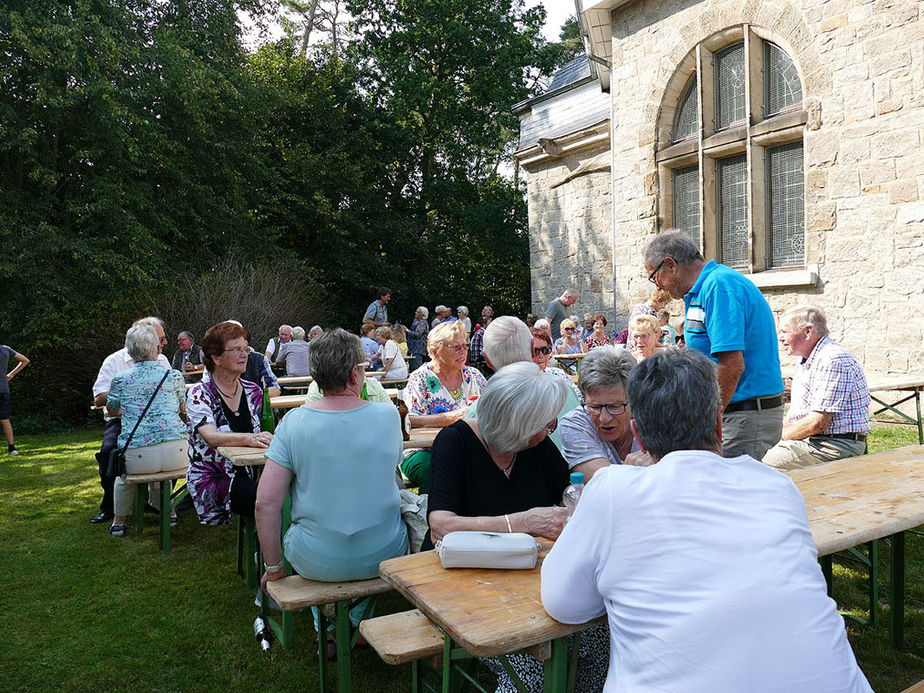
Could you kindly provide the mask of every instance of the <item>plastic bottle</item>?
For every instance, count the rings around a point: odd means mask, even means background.
[[[260,430],[272,433],[275,433],[275,418],[270,399],[268,387],[263,390],[263,399],[260,417]]]
[[[256,638],[263,652],[270,648],[270,641],[268,631],[262,618],[258,616],[255,618],[253,627]]]
[[[570,474],[570,484],[565,490],[563,494],[563,503],[566,509],[569,519],[573,514],[579,501],[584,488],[584,474],[575,472]]]

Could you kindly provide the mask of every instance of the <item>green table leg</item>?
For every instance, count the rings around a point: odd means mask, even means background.
[[[897,649],[903,649],[903,631],[905,600],[905,535],[903,531],[891,536],[892,549],[891,554],[891,614],[890,633],[892,645]]]
[[[544,664],[544,674],[543,691],[551,693],[563,693],[566,689],[568,661],[567,654],[567,637],[562,637],[552,641],[552,649],[551,656]]]
[[[919,444],[924,445],[924,423],[922,423],[920,393],[921,389],[918,387],[914,387],[914,394],[916,406],[916,414],[919,439]]]
[[[348,693],[352,690],[351,673],[351,638],[349,613],[351,600],[342,600],[337,602],[335,611],[338,678],[338,692],[343,693]]]
[[[827,555],[819,558],[824,579],[826,583],[828,597],[832,596],[833,589],[832,586],[832,563],[833,555]]]
[[[879,589],[878,576],[878,540],[874,540],[868,543],[869,558],[870,564],[869,568],[870,572],[869,589],[870,611],[870,622],[873,628],[877,627],[879,622],[879,614],[878,593]]]
[[[442,693],[449,693],[452,677],[452,662],[451,658],[452,648],[452,642],[449,634],[444,635],[442,678]]]
[[[255,563],[254,556],[258,548],[255,523],[253,518],[249,518],[241,517],[242,527],[244,528],[245,538],[244,572],[245,582],[248,587],[256,587],[259,583],[259,579],[256,562]]]
[[[163,554],[168,554],[170,551],[170,525],[171,503],[171,485],[169,481],[163,481],[159,483],[160,499],[160,549]]]

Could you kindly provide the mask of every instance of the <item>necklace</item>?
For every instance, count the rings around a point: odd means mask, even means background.
[[[507,466],[502,468],[501,470],[509,480],[512,471],[512,467],[516,460],[517,454],[515,452],[511,460],[507,465]]]
[[[216,388],[222,397],[228,410],[236,417],[240,416],[239,408],[233,409],[227,402],[237,394],[240,384],[240,380],[236,380],[234,389],[230,395],[224,393],[218,385],[217,381],[213,381]]]

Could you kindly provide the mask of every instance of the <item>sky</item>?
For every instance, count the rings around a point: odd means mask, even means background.
[[[526,0],[526,6],[531,8],[538,5],[542,5],[546,8],[547,19],[544,31],[544,35],[547,41],[557,41],[561,27],[567,19],[575,13],[575,7],[574,0]]]
[[[526,7],[531,8],[542,4],[546,8],[547,19],[543,34],[548,42],[557,42],[561,27],[568,18],[574,14],[575,10],[574,0],[525,0]],[[246,31],[244,39],[245,45],[253,49],[258,45],[259,39],[254,32]],[[282,34],[281,27],[276,26],[271,31],[271,38],[276,38]],[[242,13],[241,18],[246,28],[251,24],[247,15]]]

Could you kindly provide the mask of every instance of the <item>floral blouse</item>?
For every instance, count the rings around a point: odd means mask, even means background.
[[[180,416],[180,409],[185,397],[185,382],[179,371],[173,370],[164,382],[140,423],[131,440],[131,449],[187,438],[186,426]],[[138,362],[129,370],[118,373],[112,378],[108,395],[109,408],[122,410],[122,426],[118,441],[118,446],[123,448],[128,437],[151,398],[154,391],[167,369],[157,361]]]
[[[187,472],[187,484],[201,523],[215,525],[230,524],[230,481],[235,471],[234,465],[206,443],[198,432],[202,425],[213,425],[221,432],[232,432],[222,406],[221,398],[212,381],[196,384],[189,392],[187,398],[187,410],[190,463]],[[263,393],[259,386],[249,381],[240,379],[250,412],[253,431],[259,433]]]
[[[586,341],[588,348],[591,349],[596,347],[605,346],[610,344],[609,340],[606,334],[603,334],[601,338],[597,338],[596,334],[592,333]]]
[[[471,399],[479,397],[487,382],[483,375],[475,368],[468,366],[462,367],[462,381],[460,397],[456,398],[442,383],[429,362],[415,370],[410,376],[405,391],[405,398],[410,415],[433,415],[455,410],[467,405]]]

